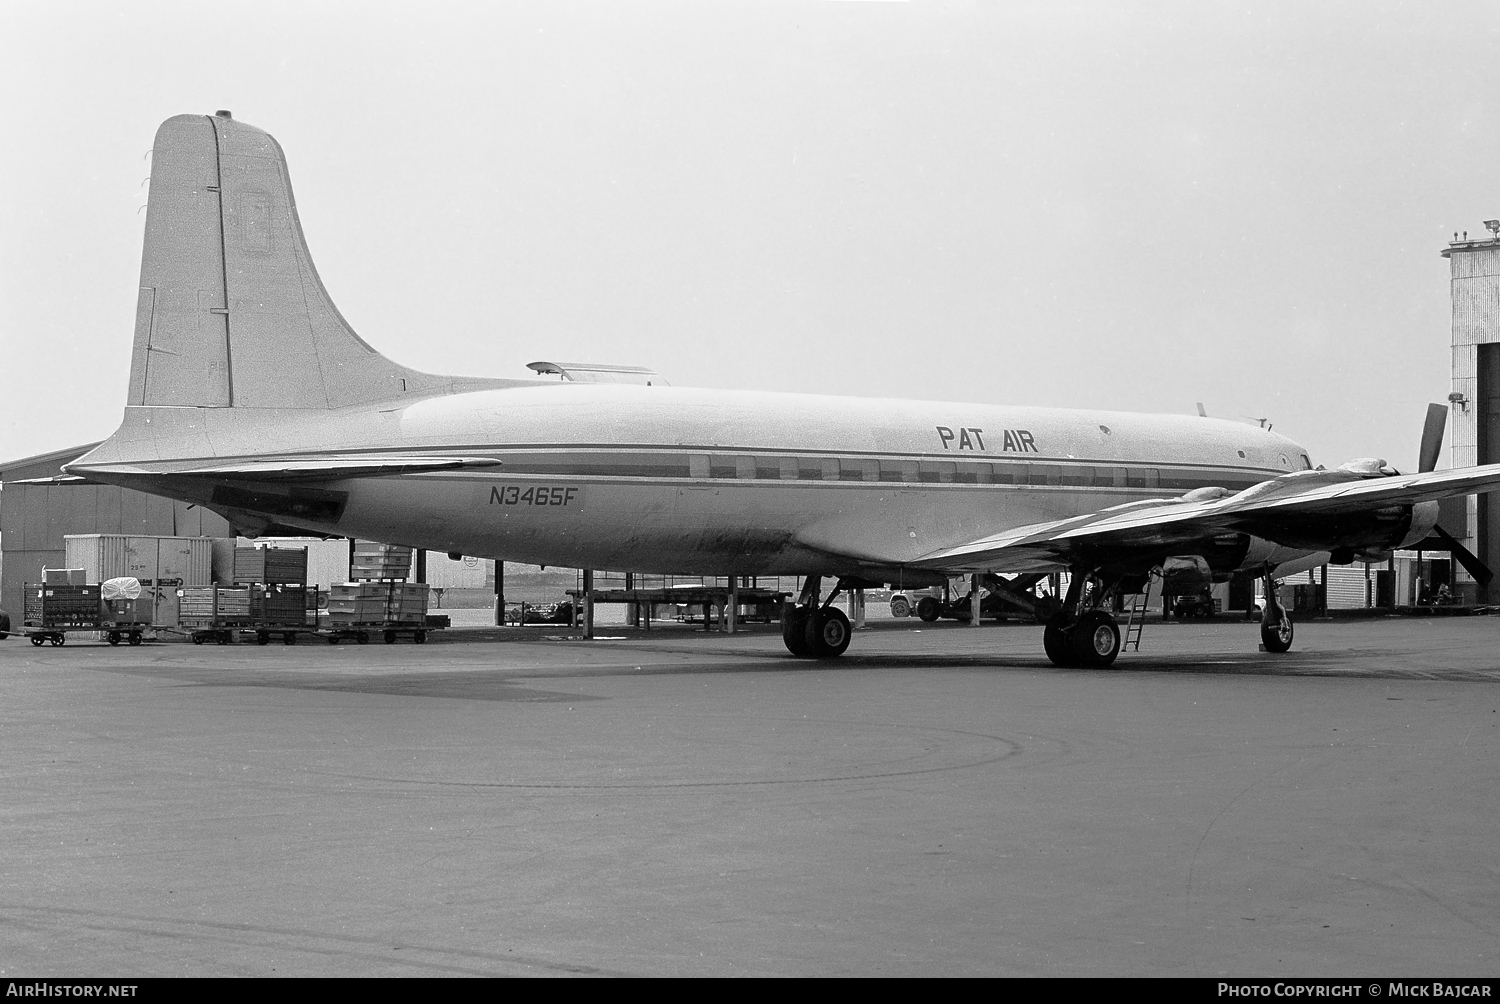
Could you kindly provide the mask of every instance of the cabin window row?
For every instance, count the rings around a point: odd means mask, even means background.
[[[890,483],[1027,484],[1031,485],[1146,488],[1171,487],[1172,478],[1164,479],[1159,469],[1106,466],[871,459],[858,458],[760,457],[741,455],[689,455],[689,477],[697,478],[752,480],[847,481]],[[1205,483],[1202,475],[1194,476],[1190,488]]]

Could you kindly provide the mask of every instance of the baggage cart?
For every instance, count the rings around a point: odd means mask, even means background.
[[[393,644],[401,637],[410,637],[415,644],[425,643],[430,628],[426,616],[428,587],[421,583],[362,581],[330,586],[328,605],[328,627],[322,633],[332,645],[347,639],[365,645],[373,635],[379,634],[387,644]]]
[[[74,585],[35,583],[25,583],[23,587],[24,602],[22,634],[27,635],[35,647],[49,642],[54,646],[64,645],[67,632],[80,630],[97,631],[101,625],[101,610],[100,587],[96,585]]]
[[[235,640],[238,632],[252,625],[250,602],[250,587],[188,586],[179,590],[179,624],[190,636],[195,645],[209,640],[225,646]]]

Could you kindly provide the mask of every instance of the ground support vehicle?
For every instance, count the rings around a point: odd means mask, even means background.
[[[417,645],[425,642],[429,628],[426,615],[428,587],[424,584],[399,581],[363,581],[332,585],[328,602],[328,627],[318,632],[332,644],[348,639],[364,645],[377,633],[388,644],[393,644],[401,637],[409,637]]]
[[[67,632],[80,630],[97,631],[101,629],[101,610],[100,587],[96,585],[59,585],[26,583],[23,587],[24,594],[23,627],[20,633],[27,635],[35,647],[49,642],[54,646],[64,645]]]
[[[100,605],[100,630],[104,632],[109,645],[116,646],[123,640],[134,647],[142,643],[145,631],[152,627],[153,599],[147,595],[136,598],[102,599]]]
[[[257,644],[267,645],[274,636],[280,636],[285,645],[295,645],[299,634],[316,635],[317,590],[298,584],[271,583],[251,585],[251,621],[246,630],[253,631]]]
[[[192,586],[179,589],[179,624],[196,645],[210,640],[224,646],[234,641],[239,631],[251,626],[250,587]]]

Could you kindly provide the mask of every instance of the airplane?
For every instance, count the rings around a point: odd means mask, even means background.
[[[1267,583],[1260,638],[1271,653],[1290,649],[1294,625],[1272,587],[1277,579],[1328,561],[1376,560],[1438,532],[1477,578],[1490,572],[1436,525],[1438,499],[1500,487],[1500,464],[1437,472],[1445,409],[1430,412],[1418,473],[1401,475],[1382,460],[1362,459],[1325,471],[1293,439],[1251,425],[1202,417],[674,387],[638,368],[576,366],[572,380],[478,378],[425,374],[387,359],[351,330],[319,278],[300,227],[283,149],[269,134],[222,112],[169,118],[155,137],[128,396],[120,429],[64,473],[206,506],[245,535],[306,534],[384,540],[440,551],[546,565],[687,575],[805,575],[805,587],[782,615],[783,642],[795,657],[836,658],[850,645],[850,621],[833,603],[841,591],[875,585],[911,588],[944,583],[952,575],[1021,576],[1069,572],[1067,595],[1043,628],[1043,650],[1056,665],[1101,668],[1114,663],[1122,644],[1111,601],[1155,573],[1200,585],[1248,570]],[[539,373],[567,373],[571,364],[532,364]]]

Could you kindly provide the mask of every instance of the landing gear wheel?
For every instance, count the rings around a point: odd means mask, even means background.
[[[1071,653],[1069,643],[1069,619],[1064,613],[1059,612],[1053,614],[1046,622],[1043,639],[1045,653],[1054,665],[1065,667],[1072,665]]]
[[[784,608],[782,618],[782,630],[784,645],[793,656],[804,657],[809,655],[806,638],[806,630],[809,611],[803,606],[789,606]]]
[[[120,632],[112,631],[108,633],[107,640],[111,646],[119,646],[121,639]]]
[[[847,616],[835,607],[820,608],[807,619],[805,628],[807,653],[817,658],[833,658],[843,654],[848,648],[851,638],[851,628]]]
[[[1279,616],[1273,618],[1272,611],[1268,609],[1263,616],[1260,631],[1262,643],[1268,653],[1285,653],[1291,648],[1294,630],[1290,616],[1283,610],[1275,611]]]
[[[1093,668],[1106,668],[1114,662],[1119,652],[1121,643],[1119,629],[1113,617],[1103,610],[1091,610],[1080,616],[1068,639],[1076,665]]]
[[[941,614],[941,605],[935,598],[928,596],[918,600],[915,609],[916,614],[922,622],[935,622]]]
[[[132,646],[138,646],[142,644],[143,637],[140,632],[131,632],[128,639],[128,644]]]

